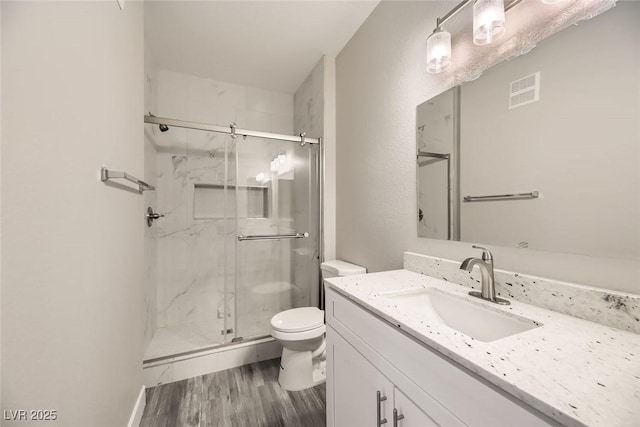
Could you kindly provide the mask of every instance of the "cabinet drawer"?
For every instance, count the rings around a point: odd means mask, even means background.
[[[425,392],[450,411],[463,422],[469,425],[493,427],[502,426],[512,426],[527,427],[557,425],[549,419],[471,373],[464,368],[446,359],[424,344],[407,335],[385,321],[334,291],[329,289],[326,295],[326,309],[327,323],[339,332],[343,330],[350,331],[401,372]]]

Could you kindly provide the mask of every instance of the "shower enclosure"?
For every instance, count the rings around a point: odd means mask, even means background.
[[[147,316],[156,316],[147,323],[154,332],[145,357],[146,361],[154,361],[269,335],[271,316],[289,308],[318,305],[319,284],[320,140],[238,129],[232,124],[227,127],[145,116],[145,139],[152,142],[153,151],[145,161],[153,163],[156,189],[147,201],[156,212],[164,215],[147,230],[148,279],[155,282],[155,300],[148,303]]]

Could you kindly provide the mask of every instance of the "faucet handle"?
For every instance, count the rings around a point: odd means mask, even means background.
[[[480,249],[483,251],[482,258],[484,261],[492,261],[493,259],[492,253],[487,249],[486,248],[475,245],[472,245],[472,248],[479,249]]]

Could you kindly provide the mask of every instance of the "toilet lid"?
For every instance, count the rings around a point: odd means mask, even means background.
[[[301,308],[297,308],[284,311],[277,314],[271,319],[271,325],[273,329],[283,332],[299,332],[306,331],[320,327],[324,324],[324,312],[315,307],[305,307]]]

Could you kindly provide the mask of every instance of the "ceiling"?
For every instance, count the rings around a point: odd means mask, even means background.
[[[296,91],[323,55],[337,55],[377,5],[380,0],[358,0],[310,1],[304,0],[272,1],[147,1],[145,3],[145,42],[158,69],[175,71],[258,88],[292,94]]]

